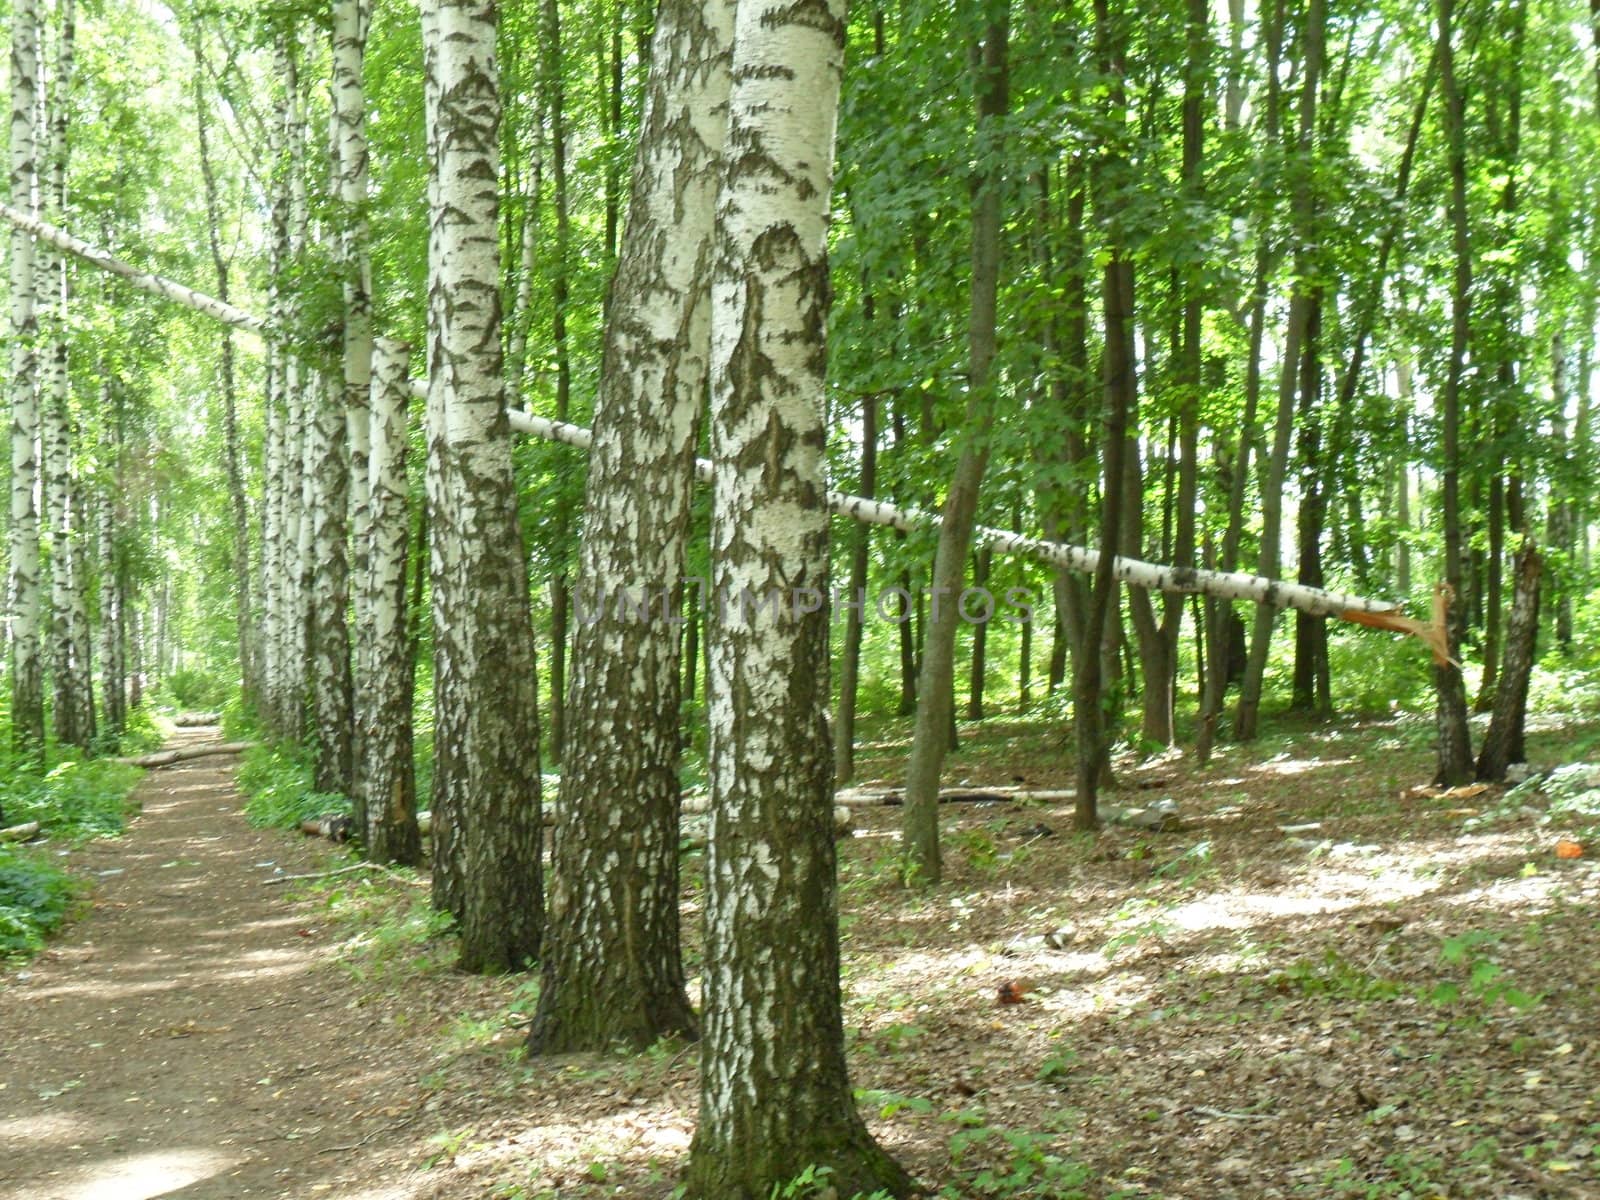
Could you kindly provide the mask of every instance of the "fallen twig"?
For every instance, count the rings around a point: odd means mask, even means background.
[[[1262,1114],[1229,1112],[1205,1105],[1190,1105],[1188,1111],[1201,1115],[1221,1119],[1244,1121],[1267,1121],[1279,1119],[1279,1114]]]
[[[315,1152],[318,1156],[336,1153],[347,1152],[362,1147],[381,1134],[388,1134],[396,1132],[414,1123],[422,1113],[419,1112],[395,1124],[374,1130],[357,1141],[352,1143],[324,1148]]]
[[[316,880],[334,877],[365,870],[373,870],[382,871],[404,885],[419,888],[425,888],[431,886],[428,882],[410,879],[384,864],[369,862],[363,862],[330,871],[280,876],[262,881],[264,886],[273,886],[295,881]]]

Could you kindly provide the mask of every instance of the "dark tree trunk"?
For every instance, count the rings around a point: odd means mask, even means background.
[[[1524,737],[1528,687],[1536,655],[1542,559],[1531,539],[1525,542],[1517,558],[1515,594],[1507,631],[1503,664],[1489,727],[1476,766],[1476,777],[1483,781],[1499,782],[1505,779],[1507,768],[1511,763],[1525,761]]]
[[[1466,606],[1458,602],[1463,592],[1463,538],[1460,493],[1461,380],[1469,348],[1472,263],[1469,237],[1463,103],[1454,72],[1453,32],[1454,0],[1437,0],[1440,72],[1450,193],[1449,205],[1454,261],[1451,297],[1452,317],[1451,345],[1441,402],[1442,462],[1441,479],[1446,583],[1451,599],[1448,627],[1451,652],[1458,652],[1465,629]],[[1436,783],[1453,787],[1471,780],[1473,768],[1464,682],[1459,668],[1449,663],[1433,667],[1437,696],[1438,760]]]
[[[999,134],[1009,107],[1008,57],[1009,12],[995,6],[973,55],[977,100],[975,138],[984,167],[974,179],[969,328],[969,389],[961,453],[945,501],[931,588],[930,609],[918,681],[918,709],[911,756],[906,771],[902,834],[905,852],[923,884],[937,883],[941,877],[937,795],[943,760],[954,740],[953,659],[959,614],[957,604],[976,520],[979,492],[988,464],[997,405],[991,373],[997,337],[997,304],[1001,250],[1003,171]]]

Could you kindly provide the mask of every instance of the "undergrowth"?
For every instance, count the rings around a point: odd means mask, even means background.
[[[93,838],[119,835],[133,809],[129,796],[144,772],[136,767],[103,759],[60,761],[47,768],[3,754],[0,758],[0,810],[6,827],[38,823],[37,837],[58,844],[74,845]],[[41,949],[46,937],[63,923],[81,892],[81,886],[43,850],[16,845],[0,845],[0,960],[29,956]],[[137,748],[161,737],[147,716],[141,716],[128,740]]]
[[[326,813],[349,813],[349,799],[339,793],[317,792],[313,785],[313,767],[308,754],[283,748],[261,745],[246,751],[237,778],[238,785],[247,797],[244,813],[253,825],[292,828]]]
[[[0,847],[0,960],[29,956],[41,949],[45,938],[66,919],[80,893],[80,884],[41,852],[13,847]]]

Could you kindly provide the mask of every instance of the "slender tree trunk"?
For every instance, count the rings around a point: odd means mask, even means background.
[[[357,698],[361,753],[358,791],[366,805],[366,851],[373,861],[415,865],[421,861],[413,757],[413,715],[414,653],[407,625],[406,574],[409,528],[409,492],[406,473],[407,415],[410,398],[406,375],[409,346],[383,338],[374,343],[369,411],[369,456],[366,474],[370,487],[363,582],[364,608],[372,625],[366,639],[368,658]]]
[[[1454,0],[1437,0],[1440,73],[1448,173],[1450,181],[1449,206],[1454,262],[1451,296],[1451,346],[1440,404],[1442,455],[1441,484],[1446,583],[1456,601],[1463,597],[1463,541],[1460,494],[1461,448],[1461,382],[1469,349],[1471,310],[1472,263],[1468,224],[1464,114],[1463,99],[1455,77],[1453,40]],[[1452,664],[1434,665],[1437,698],[1438,756],[1437,783],[1452,787],[1466,782],[1474,775],[1464,683],[1460,669]],[[1465,604],[1454,603],[1449,612],[1449,646],[1459,647],[1465,627]]]
[[[732,1],[668,0],[658,10],[642,133],[635,157],[633,201],[606,312],[604,365],[596,405],[582,540],[568,716],[570,735],[556,820],[545,954],[530,1048],[538,1053],[601,1050],[619,1041],[640,1050],[666,1035],[694,1035],[696,1026],[685,988],[679,932],[678,811],[681,717],[679,630],[696,447],[708,371],[711,251],[725,127],[734,8]]]
[[[1244,410],[1230,468],[1227,522],[1216,566],[1225,573],[1237,569],[1244,533],[1246,498],[1252,473],[1251,460],[1261,436],[1258,414],[1261,389],[1261,363],[1268,283],[1276,254],[1268,212],[1260,213],[1253,286],[1248,325]],[[1203,693],[1195,756],[1203,764],[1209,760],[1225,705],[1228,686],[1233,680],[1233,632],[1241,622],[1232,606],[1212,598],[1206,605],[1206,635],[1209,661],[1221,666],[1210,674]],[[1266,96],[1262,115],[1263,141],[1275,147],[1279,140],[1284,21],[1283,0],[1274,0],[1264,19]],[[1237,89],[1244,11],[1242,0],[1230,0],[1230,69],[1227,127],[1237,128],[1240,112],[1235,99],[1243,95]],[[1264,169],[1259,172],[1257,194],[1268,204],[1273,193]]]
[[[1315,259],[1317,191],[1314,175],[1317,156],[1316,120],[1326,18],[1325,0],[1311,0],[1305,23],[1298,138],[1294,154],[1296,173],[1292,191],[1292,217],[1295,269],[1280,374],[1277,417],[1262,490],[1262,528],[1258,575],[1277,580],[1281,573],[1282,500],[1286,479],[1296,405],[1296,386],[1314,305],[1312,273]],[[1234,729],[1235,739],[1245,742],[1257,736],[1264,675],[1278,608],[1270,603],[1257,608]]]
[[[825,328],[829,288],[825,232],[845,31],[844,0],[804,8],[747,0],[738,6],[727,144],[741,151],[728,165],[719,202],[712,345],[715,592],[729,604],[712,623],[711,807],[707,862],[704,1022],[699,1121],[690,1151],[685,1192],[696,1200],[740,1200],[767,1196],[808,1167],[825,1168],[840,1197],[883,1189],[898,1197],[912,1192],[912,1180],[872,1140],[856,1109],[846,1069],[840,998],[835,849],[831,827],[832,765],[828,742],[828,532],[823,471]],[[779,603],[746,602],[773,592]]]
[[[14,748],[23,758],[38,758],[43,752],[45,738],[41,616],[40,517],[35,494],[41,468],[37,450],[40,420],[37,386],[38,365],[33,238],[13,227],[10,254],[10,321],[11,497],[9,540],[9,576],[10,712]],[[11,10],[11,65],[10,198],[13,208],[32,214],[35,175],[35,124],[38,84],[38,13],[35,0],[14,0]]]
[[[853,532],[846,626],[834,734],[835,785],[843,787],[853,779],[857,698],[864,631],[870,556],[870,530],[865,526],[858,526]],[[862,397],[861,494],[869,499],[876,495],[876,479],[879,397],[871,394]]]
[[[477,971],[520,969],[539,954],[543,918],[541,871],[542,829],[533,648],[524,553],[520,536],[502,370],[497,180],[500,103],[495,55],[496,9],[488,0],[424,0],[422,16],[430,158],[429,353],[430,528],[435,616],[435,874],[459,924],[462,969]],[[437,833],[442,821],[450,830],[442,846]]]
[[[1061,364],[1052,370],[1048,385],[1050,410],[1064,427],[1064,437],[1052,443],[1060,449],[1055,465],[1062,477],[1039,487],[1044,532],[1048,539],[1086,543],[1088,506],[1083,495],[1085,471],[1091,453],[1086,432],[1092,422],[1093,390],[1088,361],[1088,261],[1084,224],[1087,196],[1085,155],[1075,155],[1066,167],[1065,260],[1058,269],[1063,302],[1048,315],[1041,332],[1041,343],[1050,361]],[[1052,648],[1049,688],[1051,692],[1064,681],[1069,649],[1081,653],[1089,586],[1079,573],[1059,569],[1051,580],[1059,633]],[[1036,255],[1043,280],[1059,278],[1046,233],[1051,225],[1048,178],[1041,176]]]
[[[938,788],[953,719],[953,655],[959,615],[958,604],[977,515],[979,491],[987,467],[997,406],[990,372],[995,352],[1002,217],[1002,160],[998,128],[1009,107],[1008,43],[1010,14],[1004,5],[990,2],[981,45],[973,53],[977,100],[975,139],[984,166],[974,180],[969,327],[969,391],[961,453],[946,498],[932,580],[930,610],[919,675],[916,727],[907,771],[902,833],[906,855],[921,884],[938,883],[941,873],[938,827]]]
[[[219,397],[222,407],[225,467],[232,520],[232,560],[235,583],[235,617],[243,699],[248,709],[257,710],[262,702],[261,642],[257,633],[251,587],[249,499],[246,488],[238,418],[233,333],[225,326],[219,337]],[[206,70],[203,32],[197,29],[191,41],[197,61],[192,87],[195,109],[197,147],[206,201],[209,250],[216,278],[217,298],[227,304],[230,298],[230,265],[222,249],[223,217],[209,139],[209,103],[201,83]]]
[[[560,0],[543,0],[543,31],[545,40],[544,101],[550,124],[553,199],[556,226],[552,286],[552,338],[556,369],[556,420],[566,421],[570,418],[571,368],[567,323],[570,292],[571,213],[568,178],[564,59],[562,51]],[[572,534],[566,504],[561,504],[552,523],[552,559],[557,565],[550,584],[551,622],[550,684],[551,694],[549,740],[552,759],[562,762],[567,741],[567,658],[569,631],[570,586],[565,566]]]
[[[1339,449],[1323,445],[1322,377],[1320,351],[1323,296],[1319,287],[1313,294],[1302,353],[1297,427],[1300,453],[1300,501],[1297,518],[1298,583],[1319,587],[1325,582],[1322,551],[1327,505],[1325,485],[1329,457]],[[1331,694],[1326,622],[1298,612],[1295,618],[1295,646],[1291,708],[1331,716]]]
[[[966,716],[968,720],[981,720],[985,715],[984,702],[987,667],[987,637],[990,621],[995,613],[995,606],[990,604],[986,615],[977,620],[972,629],[972,655]],[[972,577],[974,590],[981,593],[988,590],[992,571],[993,549],[985,546],[973,555],[973,570]],[[981,599],[974,611],[982,613]]]
[[[120,392],[102,367],[99,399],[101,412],[101,463],[97,477],[98,499],[95,515],[100,591],[100,662],[102,701],[106,730],[114,745],[120,739],[126,725],[127,705],[125,606],[126,574],[117,532],[127,511],[124,500],[122,451],[124,419]]]
[[[1077,751],[1074,827],[1085,832],[1098,826],[1098,791],[1109,774],[1109,719],[1113,712],[1115,667],[1120,585],[1111,562],[1124,536],[1125,473],[1129,443],[1129,405],[1137,393],[1134,335],[1134,266],[1125,256],[1114,224],[1108,232],[1109,254],[1102,271],[1103,344],[1102,377],[1105,416],[1100,547],[1083,640],[1075,665],[1073,709]],[[1113,16],[1107,0],[1095,0],[1095,55],[1102,74],[1111,82],[1106,92],[1107,117],[1114,121],[1126,115],[1126,36],[1120,11]],[[1101,146],[1093,184],[1098,219],[1109,224],[1116,206],[1110,185],[1123,161],[1124,151],[1119,139],[1109,135]]]

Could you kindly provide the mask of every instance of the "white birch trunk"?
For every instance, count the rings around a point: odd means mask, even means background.
[[[346,618],[349,604],[349,460],[344,379],[333,376],[312,376],[312,392],[307,401],[315,407],[308,428],[307,480],[311,531],[310,651],[312,727],[315,750],[314,786],[320,791],[347,794],[351,791],[352,713],[350,637]]]
[[[558,806],[539,1007],[528,1044],[540,1053],[600,1050],[620,1041],[642,1049],[666,1035],[692,1033],[695,1024],[684,986],[678,919],[679,628],[668,617],[678,599],[691,508],[694,454],[708,369],[710,257],[729,85],[734,0],[667,0],[658,8],[642,132],[635,162],[632,207],[607,310],[604,363],[597,395],[580,553],[563,796],[578,799]],[[653,611],[642,621],[621,600],[642,596]]]
[[[370,629],[366,637],[369,657],[356,698],[359,756],[354,763],[354,793],[366,813],[366,850],[373,861],[415,864],[421,861],[412,752],[412,655],[406,616],[406,575],[409,532],[409,511],[406,466],[408,392],[406,377],[408,346],[390,339],[377,339],[374,345],[370,413],[368,543],[361,586]]]
[[[287,592],[285,642],[286,734],[297,740],[308,731],[308,701],[312,680],[309,633],[316,498],[311,436],[320,395],[312,367],[291,354],[284,359],[288,422],[284,459],[287,551],[290,557],[285,570]],[[287,264],[291,271],[304,261],[309,219],[305,159],[307,132],[303,111],[295,50],[287,35],[281,35],[277,45],[285,91],[282,114],[284,135],[283,162],[287,200]],[[300,307],[292,287],[283,291],[283,329],[290,338],[300,333]]]
[[[737,9],[724,177],[718,208],[712,307],[712,439],[716,469],[711,544],[716,605],[710,628],[710,810],[706,872],[703,1030],[699,1120],[688,1163],[688,1193],[706,1197],[765,1195],[809,1166],[824,1167],[839,1194],[910,1191],[910,1179],[871,1139],[855,1107],[846,1070],[840,1002],[835,850],[832,832],[832,756],[828,736],[828,525],[824,483],[824,328],[828,304],[827,227],[836,115],[845,35],[844,0],[790,7],[771,0],[741,0]],[[777,606],[744,605],[744,596],[784,596]],[[787,602],[812,593],[815,605]]]
[[[44,496],[49,535],[51,587],[49,630],[53,725],[58,742],[87,750],[94,733],[92,682],[79,625],[87,608],[81,595],[78,536],[76,526],[69,385],[68,307],[70,286],[66,255],[57,249],[40,246],[37,253],[36,276],[43,302],[44,346],[41,445],[44,458]],[[75,15],[73,0],[63,0],[59,6],[55,69],[51,77],[45,122],[50,134],[41,196],[44,217],[59,220],[66,207],[69,103],[74,67]]]
[[[10,258],[10,365],[11,455],[8,599],[12,735],[17,749],[30,756],[42,752],[44,741],[38,483],[37,317],[35,308],[34,241],[21,228],[13,227]],[[35,0],[14,0],[11,13],[11,72],[10,189],[11,207],[25,215],[32,214],[36,171],[35,143],[38,73],[38,15]]]
[[[333,12],[333,132],[336,155],[335,169],[339,204],[339,248],[343,280],[344,319],[342,357],[344,397],[349,462],[348,485],[353,578],[366,579],[371,498],[368,477],[370,447],[369,412],[373,351],[371,276],[367,216],[368,158],[363,63],[371,12],[370,0],[336,0]],[[365,689],[372,667],[369,634],[373,625],[366,587],[355,587],[352,672],[357,693]],[[357,827],[366,833],[366,817],[359,788],[355,788]],[[352,765],[361,752],[362,726],[358,720],[353,730]]]
[[[529,601],[506,416],[500,324],[498,217],[499,84],[495,54],[496,10],[492,0],[424,0],[422,11],[431,169],[428,340],[431,533],[435,653],[435,820],[452,823],[446,855],[436,843],[436,878],[444,883],[460,928],[461,967],[479,971],[520,969],[538,955],[543,924],[538,720]]]

